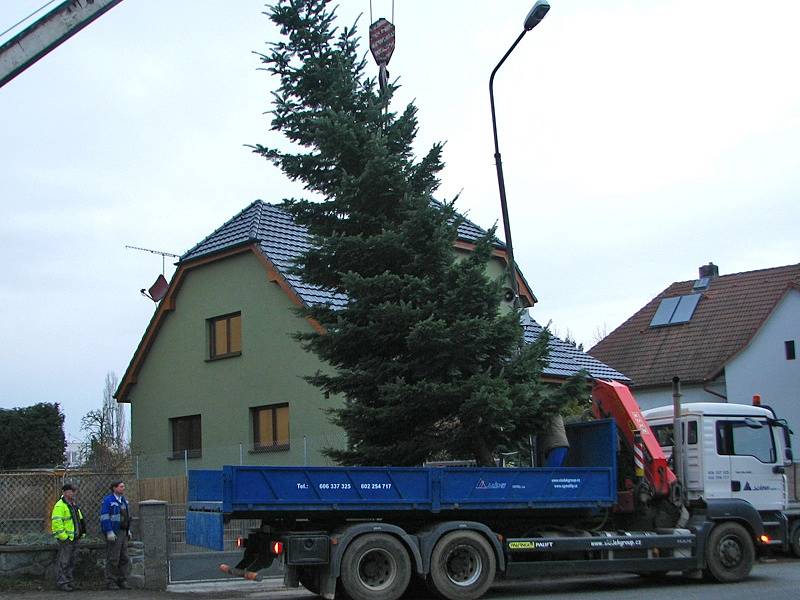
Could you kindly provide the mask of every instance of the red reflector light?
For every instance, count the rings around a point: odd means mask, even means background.
[[[246,545],[245,539],[240,536],[236,538],[236,547],[239,548],[244,548]]]
[[[767,544],[770,542],[770,538],[766,535],[761,535],[760,538],[759,538],[762,543]]]
[[[271,546],[271,550],[273,554],[277,556],[282,554],[284,549],[284,544],[280,541],[274,541]]]

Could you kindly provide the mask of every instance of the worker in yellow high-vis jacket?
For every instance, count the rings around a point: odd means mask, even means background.
[[[62,495],[53,508],[51,516],[51,530],[58,543],[58,549],[56,571],[56,584],[61,590],[69,592],[74,591],[73,573],[78,543],[81,537],[85,536],[86,532],[84,518],[75,498],[77,490],[75,484],[67,483],[62,486]]]

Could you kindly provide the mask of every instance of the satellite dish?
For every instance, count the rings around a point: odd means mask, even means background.
[[[157,278],[155,282],[150,286],[149,290],[141,289],[140,292],[145,296],[157,303],[166,295],[169,285],[162,273]]]

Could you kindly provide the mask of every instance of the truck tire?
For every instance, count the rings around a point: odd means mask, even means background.
[[[790,538],[789,538],[791,550],[794,555],[800,559],[800,520],[793,525],[790,531]]]
[[[299,570],[298,579],[300,584],[310,592],[318,596],[320,591],[319,576],[319,568],[307,567],[301,567]]]
[[[496,559],[492,548],[487,540],[475,531],[452,531],[441,538],[436,544],[431,555],[430,582],[434,590],[447,600],[475,600],[484,594],[495,580]]]
[[[353,600],[395,600],[403,594],[409,583],[411,575],[411,561],[407,551],[401,542],[391,535],[378,533],[364,535],[355,539],[348,547],[344,554],[341,565],[341,583],[347,596]]]
[[[749,533],[744,527],[736,523],[726,522],[717,525],[713,528],[708,538],[706,546],[706,575],[713,580],[723,583],[736,582],[745,578],[750,572],[754,564],[755,554],[753,542]]]

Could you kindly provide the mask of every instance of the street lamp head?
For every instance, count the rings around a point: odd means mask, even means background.
[[[525,18],[524,25],[525,31],[531,31],[545,16],[551,7],[546,0],[537,0],[533,7]]]

